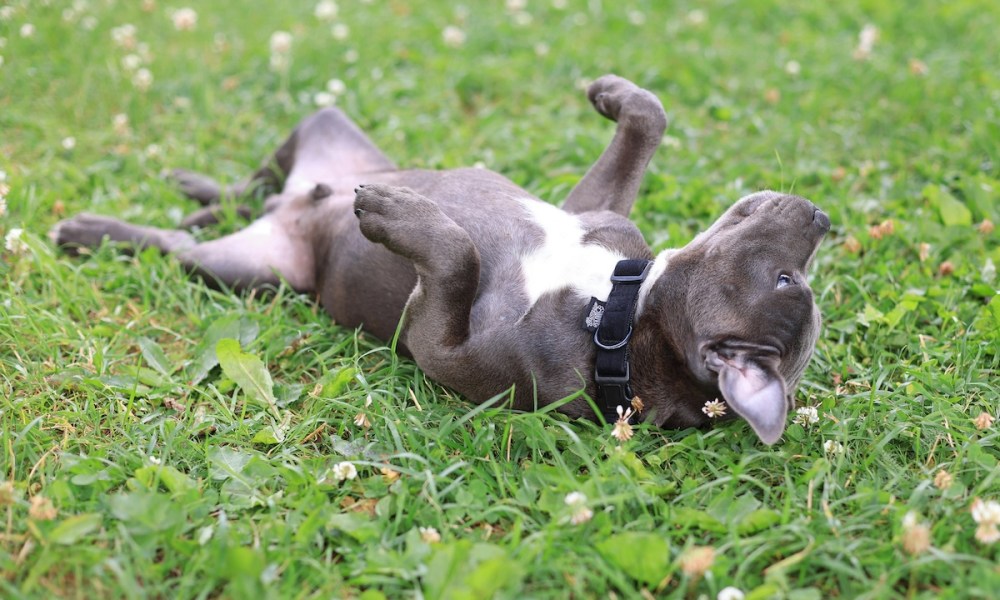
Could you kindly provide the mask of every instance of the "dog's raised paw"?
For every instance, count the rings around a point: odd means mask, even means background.
[[[658,98],[650,92],[639,87],[627,80],[614,75],[604,75],[593,82],[588,88],[588,98],[598,112],[603,116],[617,122],[627,115],[638,118],[650,120],[649,127],[666,127],[666,118],[664,110]]]
[[[428,247],[433,241],[440,242],[460,228],[442,212],[435,202],[409,188],[378,184],[367,184],[356,189],[354,208],[362,234],[371,241],[382,244],[398,254],[414,259],[425,256],[429,251]]]

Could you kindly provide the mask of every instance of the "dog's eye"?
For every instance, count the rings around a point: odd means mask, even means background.
[[[777,280],[776,289],[780,289],[789,285],[793,285],[793,280],[791,276],[783,273],[784,274],[780,274]]]

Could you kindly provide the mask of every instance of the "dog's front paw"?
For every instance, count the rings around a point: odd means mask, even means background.
[[[369,240],[382,244],[394,252],[413,259],[426,254],[434,240],[439,240],[458,226],[447,217],[433,201],[408,188],[379,184],[360,185],[355,191],[354,212],[358,218],[361,231]]]
[[[604,75],[592,83],[588,88],[588,98],[598,112],[602,115],[616,122],[627,116],[649,121],[649,127],[666,126],[666,116],[661,103],[655,95],[648,91],[639,87],[630,81],[615,75]]]

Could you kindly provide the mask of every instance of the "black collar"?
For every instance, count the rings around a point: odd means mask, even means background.
[[[587,328],[593,331],[596,351],[594,380],[597,386],[597,403],[607,424],[616,422],[622,414],[619,409],[624,412],[632,407],[633,394],[630,387],[629,344],[641,285],[650,271],[653,261],[626,259],[618,262],[611,277],[612,287],[607,302],[602,304],[596,299],[592,300],[586,322]]]

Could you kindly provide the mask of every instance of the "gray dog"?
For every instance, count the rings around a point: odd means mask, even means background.
[[[801,197],[764,191],[741,199],[688,245],[653,255],[637,228],[627,219],[645,170],[667,126],[664,110],[655,95],[611,74],[591,84],[587,95],[599,113],[618,123],[612,142],[559,208],[538,200],[503,177],[481,168],[445,171],[399,170],[337,109],[325,109],[304,120],[264,166],[245,181],[224,189],[207,177],[183,171],[173,173],[183,192],[207,206],[184,221],[183,228],[215,222],[220,202],[262,187],[270,191],[262,217],[232,235],[199,244],[188,232],[138,226],[107,217],[81,214],[58,224],[49,235],[68,251],[112,241],[174,254],[188,269],[224,286],[241,289],[288,284],[296,290],[318,294],[325,309],[344,327],[360,326],[383,340],[391,339],[402,317],[401,348],[432,378],[478,403],[509,392],[513,409],[532,409],[577,395],[559,408],[570,416],[630,421],[645,420],[668,428],[706,425],[705,403],[722,398],[769,445],[780,439],[798,382],[813,352],[821,321],[806,279],[809,265],[831,221],[820,209]]]

